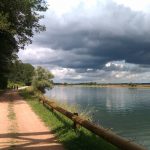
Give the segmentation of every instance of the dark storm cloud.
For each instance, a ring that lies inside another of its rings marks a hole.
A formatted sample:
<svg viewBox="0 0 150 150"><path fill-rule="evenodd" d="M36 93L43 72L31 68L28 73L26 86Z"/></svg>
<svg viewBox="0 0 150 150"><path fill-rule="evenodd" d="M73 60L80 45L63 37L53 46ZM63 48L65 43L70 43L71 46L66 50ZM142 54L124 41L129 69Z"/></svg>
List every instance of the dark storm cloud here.
<svg viewBox="0 0 150 150"><path fill-rule="evenodd" d="M104 61L102 61L103 59L102 60L98 57L94 57L89 55L87 56L88 55L81 56L83 55L72 54L66 55L65 51L64 54L61 55L61 58L57 58L54 60L49 59L45 60L42 62L39 63L44 64L56 64L61 67L72 68L74 68L81 71L82 70L86 69L87 68L101 68L104 66L100 64L104 63ZM34 62L37 63L37 62L38 61ZM59 52L58 55L60 54Z"/></svg>
<svg viewBox="0 0 150 150"><path fill-rule="evenodd" d="M56 50L56 52L60 50L66 52L64 51L68 51L74 56L70 58L68 57L62 56L61 60L50 61L55 64L60 65L63 67L78 68L98 68L103 66L106 62L116 60L125 60L130 63L141 64L150 64L150 28L149 30L150 22L150 16L146 15L141 12L136 12L129 9L121 5L118 5L114 3L109 1L109 3L104 6L98 5L91 11L89 16L88 10L85 10L83 6L81 6L73 10L72 13L63 15L59 18L53 14L54 15L47 16L45 23L47 27L47 31L35 39L34 43L43 47L51 48Z"/></svg>

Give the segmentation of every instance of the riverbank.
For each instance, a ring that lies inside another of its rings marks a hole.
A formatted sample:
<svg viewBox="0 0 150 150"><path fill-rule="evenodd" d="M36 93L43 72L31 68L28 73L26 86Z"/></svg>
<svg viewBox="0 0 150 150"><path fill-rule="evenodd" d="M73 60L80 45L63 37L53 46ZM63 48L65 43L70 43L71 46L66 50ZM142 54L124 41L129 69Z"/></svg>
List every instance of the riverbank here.
<svg viewBox="0 0 150 150"><path fill-rule="evenodd" d="M68 86L83 87L89 87L93 88L91 87L96 88L134 88L132 89L137 88L144 88L147 89L145 88L150 89L150 84L134 84L136 85L132 84L134 85L122 84L102 84L98 85L100 84L92 85L83 85L77 84L73 85L70 84L66 85L54 85L57 86L65 86L63 87Z"/></svg>
<svg viewBox="0 0 150 150"><path fill-rule="evenodd" d="M60 142L62 142L67 150L75 150L79 149L84 150L93 150L98 149L113 150L117 150L117 148L110 144L105 141L97 136L93 134L89 131L83 128L79 128L79 129L75 131L72 127L73 123L68 119L64 116L59 113L55 112L54 113L45 108L40 102L39 104L38 98L31 90L30 92L26 89L25 89L20 92L21 96L23 96L32 108L49 128L50 125L50 128L56 135Z"/></svg>

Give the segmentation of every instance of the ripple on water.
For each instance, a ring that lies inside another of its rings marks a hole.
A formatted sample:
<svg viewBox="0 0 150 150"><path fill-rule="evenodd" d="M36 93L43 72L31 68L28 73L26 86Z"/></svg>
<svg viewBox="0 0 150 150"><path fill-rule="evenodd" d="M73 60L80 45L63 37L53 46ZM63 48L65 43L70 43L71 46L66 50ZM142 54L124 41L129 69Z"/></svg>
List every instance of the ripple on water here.
<svg viewBox="0 0 150 150"><path fill-rule="evenodd" d="M67 101L70 103L75 103L80 104L82 108L86 108L87 107L93 111L93 118L94 122L99 124L107 128L113 128L113 131L117 132L118 134L133 140L145 146L150 149L150 116L149 118L150 110L150 89L140 89L118 88L96 88L74 87L69 87L65 86L67 87L56 87L52 90L51 91L47 91L46 95L50 97L54 97L59 100L62 101Z"/></svg>

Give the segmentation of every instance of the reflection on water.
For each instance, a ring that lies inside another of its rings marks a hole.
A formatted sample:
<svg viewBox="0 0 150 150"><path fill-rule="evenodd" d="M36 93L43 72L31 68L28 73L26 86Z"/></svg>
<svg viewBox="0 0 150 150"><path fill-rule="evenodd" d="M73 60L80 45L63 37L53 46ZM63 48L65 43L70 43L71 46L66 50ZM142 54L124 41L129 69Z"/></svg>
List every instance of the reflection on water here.
<svg viewBox="0 0 150 150"><path fill-rule="evenodd" d="M124 89L123 88L121 89L117 89L107 88L106 91L106 96L105 94L106 100L106 107L108 111L127 111L131 110L132 111L135 104L137 102L135 96L137 91L134 90L136 89L126 89L128 88Z"/></svg>
<svg viewBox="0 0 150 150"><path fill-rule="evenodd" d="M118 88L105 88L75 87L68 86L64 87L56 87L50 91L47 91L46 95L59 101L67 101L68 103L75 104L80 104L82 108L88 108L89 110L93 110L93 121L94 123L98 123L105 127L109 128L113 128L113 132L114 131L121 135L134 140L139 143L143 145L144 145L150 149L150 116L149 118L150 110L150 89L140 89Z"/></svg>

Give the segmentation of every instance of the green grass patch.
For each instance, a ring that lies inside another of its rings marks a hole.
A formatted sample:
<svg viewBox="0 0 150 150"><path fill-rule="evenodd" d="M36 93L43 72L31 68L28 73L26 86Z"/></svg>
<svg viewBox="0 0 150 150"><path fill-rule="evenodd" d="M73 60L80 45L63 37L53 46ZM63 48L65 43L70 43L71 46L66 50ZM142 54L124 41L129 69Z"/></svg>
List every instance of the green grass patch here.
<svg viewBox="0 0 150 150"><path fill-rule="evenodd" d="M8 117L10 120L14 120L16 116L15 115L13 108L13 105L11 101L8 106Z"/></svg>
<svg viewBox="0 0 150 150"><path fill-rule="evenodd" d="M84 128L80 127L79 129L75 130L71 127L73 127L73 122L67 118L63 115L57 112L53 112L49 110L40 103L39 104L38 97L34 95L32 91L29 92L28 90L22 90L20 93L21 96L24 97L24 98L32 108L34 111L43 121L55 134L60 142L63 143L64 147L68 150L118 150L117 148L112 145L108 143L102 139Z"/></svg>

